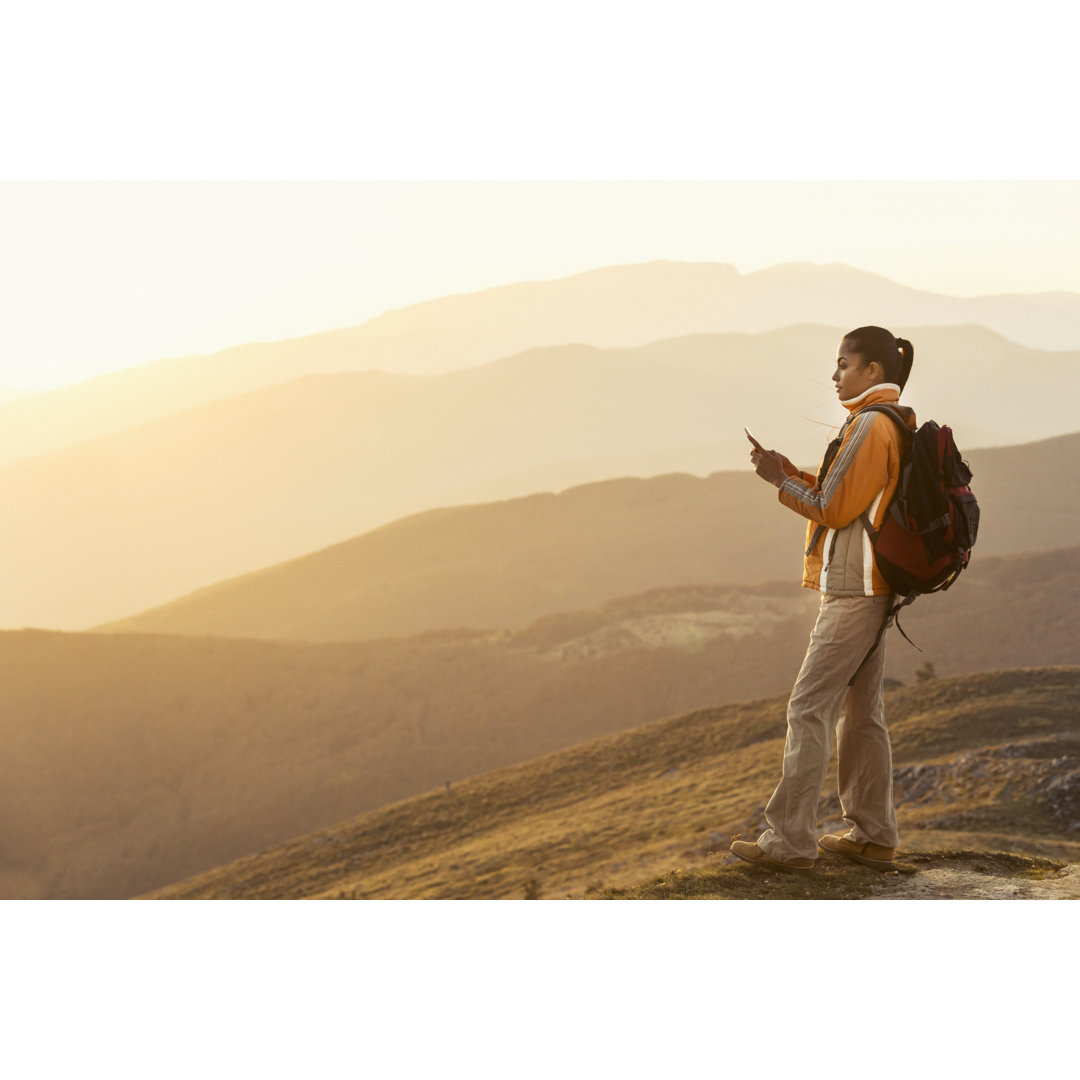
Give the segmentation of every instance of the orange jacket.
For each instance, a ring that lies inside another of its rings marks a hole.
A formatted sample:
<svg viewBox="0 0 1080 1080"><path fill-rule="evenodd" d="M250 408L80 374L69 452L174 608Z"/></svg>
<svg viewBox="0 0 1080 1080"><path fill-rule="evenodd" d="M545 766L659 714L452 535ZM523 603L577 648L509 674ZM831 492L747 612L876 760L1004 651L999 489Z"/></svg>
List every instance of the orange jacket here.
<svg viewBox="0 0 1080 1080"><path fill-rule="evenodd" d="M808 520L802 587L818 589L833 596L888 595L892 591L876 567L870 540L859 516L867 510L875 529L879 528L899 479L901 464L901 435L892 419L882 413L861 411L869 404L895 404L913 431L917 427L913 410L899 404L900 388L888 383L875 386L857 398L842 403L851 414L840 430L839 447L821 484L815 476L793 470L778 489L780 502Z"/></svg>

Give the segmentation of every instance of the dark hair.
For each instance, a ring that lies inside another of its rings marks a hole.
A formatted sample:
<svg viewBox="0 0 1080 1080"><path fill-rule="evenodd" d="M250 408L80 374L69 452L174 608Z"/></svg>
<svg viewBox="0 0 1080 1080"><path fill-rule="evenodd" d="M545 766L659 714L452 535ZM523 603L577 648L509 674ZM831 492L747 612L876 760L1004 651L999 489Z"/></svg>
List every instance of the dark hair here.
<svg viewBox="0 0 1080 1080"><path fill-rule="evenodd" d="M844 338L851 350L862 356L865 365L876 361L884 371L885 381L898 385L902 391L910 375L913 359L913 346L906 339L894 337L888 330L875 326L864 326L847 333Z"/></svg>

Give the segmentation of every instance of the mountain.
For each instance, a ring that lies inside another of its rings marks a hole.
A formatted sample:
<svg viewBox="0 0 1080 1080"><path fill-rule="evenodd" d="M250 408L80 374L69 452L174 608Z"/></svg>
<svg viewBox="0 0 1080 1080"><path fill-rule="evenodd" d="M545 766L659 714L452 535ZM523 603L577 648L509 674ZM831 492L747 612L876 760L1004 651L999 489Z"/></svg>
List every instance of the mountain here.
<svg viewBox="0 0 1080 1080"><path fill-rule="evenodd" d="M99 628L105 631L202 634L310 640L349 640L401 635L452 627L519 627L544 614L587 606L629 593L666 585L774 579L798 574L802 529L797 519L778 513L774 492L750 473L722 473L705 479L676 475L643 480L617 480L508 501L431 511L404 519L318 553L203 590L162 607Z"/></svg>
<svg viewBox="0 0 1080 1080"><path fill-rule="evenodd" d="M453 502L457 490L523 470L637 451L641 457L716 435L717 376L678 373L658 363L572 347L555 357L534 353L504 364L423 380L370 373L315 377L228 401L0 471L0 499L6 507L0 557L21 571L0 597L0 625L81 628L157 604L214 581L299 556L416 511ZM745 461L741 427L730 425L730 447L711 456ZM604 464L584 468L604 476Z"/></svg>
<svg viewBox="0 0 1080 1080"><path fill-rule="evenodd" d="M562 486L627 474L746 468L744 425L811 468L843 414L829 380L838 329L804 326L766 335L686 338L623 351L577 346L535 350L488 365L441 376L395 376L374 372L316 376L208 405L188 413L0 470L0 499L5 509L0 558L19 569L0 594L0 626L78 629L126 616L227 578L296 558L425 508L526 495L555 479ZM965 449L974 430L1020 440L1070 427L1080 367L1072 353L1031 356L985 331L944 329L923 331L909 400L921 409L919 394L933 386L934 414L952 424ZM1016 400L1015 371L1019 364L1037 365L1061 392L1027 408ZM979 394L960 373L963 364L980 371Z"/></svg>
<svg viewBox="0 0 1080 1080"><path fill-rule="evenodd" d="M758 333L809 322L848 329L873 322L898 330L922 326L979 325L1036 349L1080 349L1080 296L1068 292L959 298L904 287L879 276L838 264L790 263L742 275L727 264L660 262L610 267L551 281L520 283L409 305L356 326L274 343L253 343L209 355L158 360L0 407L0 465L148 423L223 399L309 375L346 371L380 370L400 374L432 374L483 364L536 347L575 343L624 348L672 337L716 333Z"/></svg>
<svg viewBox="0 0 1080 1080"><path fill-rule="evenodd" d="M156 887L364 810L662 715L671 708L698 707L753 683L753 676L732 677L728 665L761 672L751 643L730 637L714 642L709 671L694 657L662 650L646 657L625 650L585 663L504 635L457 634L395 641L318 645L134 635L63 634L35 631L0 633L0 667L6 691L0 726L7 752L0 763L0 805L6 824L0 856L0 897L123 897ZM788 634L805 638L798 611L799 592L780 600L750 599L743 618L759 608L766 625L791 624Z"/></svg>
<svg viewBox="0 0 1080 1080"><path fill-rule="evenodd" d="M827 895L888 896L912 892L904 875L837 871L824 859L810 882L794 882L792 893L744 867L718 873L732 834L756 835L763 824L763 808L778 778L785 727L783 698L705 709L597 740L515 767L475 777L448 792L437 791L353 818L152 893L158 899L439 899L555 898L625 892L650 878L678 895L680 877L706 868L723 897ZM1080 815L1080 668L1042 668L1015 670L942 680L888 694L902 869L917 874L928 863L910 855L940 846L1080 860L1076 830ZM1046 877L1062 864L1005 854L981 860L1019 864L1012 873ZM843 827L834 794L821 800L819 826L823 832ZM826 788L835 792L835 771Z"/></svg>
<svg viewBox="0 0 1080 1080"><path fill-rule="evenodd" d="M311 555L210 587L142 614L100 627L108 631L202 634L319 641L373 638L457 627L522 627L542 615L591 606L621 596L659 586L800 579L804 521L778 505L774 490L747 471L699 478L682 475L608 481L563 492L415 515ZM1080 433L1018 447L969 453L982 514L974 564L994 555L1070 546L1080 537Z"/></svg>
<svg viewBox="0 0 1080 1080"><path fill-rule="evenodd" d="M614 732L686 711L789 692L805 650L818 598L791 580L757 587L704 585L650 590L591 609L551 615L517 631L450 632L393 640L312 645L217 638L0 632L0 675L6 690L1 716L0 807L6 826L0 845L0 897L122 897L153 889L357 814ZM977 559L949 593L918 601L902 619L920 654L894 632L888 637L886 674L907 684L927 675L926 664L943 677L1016 665L1080 664L1080 547L1031 555Z"/></svg>

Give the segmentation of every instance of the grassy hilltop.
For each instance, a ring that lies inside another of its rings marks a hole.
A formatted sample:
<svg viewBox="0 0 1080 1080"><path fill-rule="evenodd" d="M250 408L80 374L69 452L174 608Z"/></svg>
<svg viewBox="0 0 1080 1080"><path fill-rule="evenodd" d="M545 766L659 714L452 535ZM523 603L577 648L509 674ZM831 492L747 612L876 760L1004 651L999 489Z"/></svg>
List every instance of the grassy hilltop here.
<svg viewBox="0 0 1080 1080"><path fill-rule="evenodd" d="M587 610L548 616L521 630L465 631L379 641L314 644L186 637L18 632L0 634L0 672L5 688L0 796L7 831L0 846L0 896L11 898L119 898L145 893L377 808L657 720L721 705L788 694L806 646L818 598L785 582L744 588L710 585L653 590ZM891 633L885 672L909 685L929 660L941 677L1016 667L1080 664L1080 548L978 561L953 592L915 605L903 623L923 653Z"/></svg>
<svg viewBox="0 0 1080 1080"><path fill-rule="evenodd" d="M786 875L748 878L742 869L719 867L732 834L755 835L763 826L762 810L779 773L784 729L784 698L775 698L706 709L642 726L385 807L152 893L154 898L551 898L569 896L657 895L656 876L685 883L673 895L872 895L885 880L856 867L823 868L814 886ZM888 706L894 746L895 785L906 872L930 864L924 852L940 849L1012 853L1005 856L935 856L935 862L1039 879L1080 856L1080 667L1018 670L941 679L890 692ZM836 796L821 804L821 829L840 826ZM710 873L713 891L700 885Z"/></svg>

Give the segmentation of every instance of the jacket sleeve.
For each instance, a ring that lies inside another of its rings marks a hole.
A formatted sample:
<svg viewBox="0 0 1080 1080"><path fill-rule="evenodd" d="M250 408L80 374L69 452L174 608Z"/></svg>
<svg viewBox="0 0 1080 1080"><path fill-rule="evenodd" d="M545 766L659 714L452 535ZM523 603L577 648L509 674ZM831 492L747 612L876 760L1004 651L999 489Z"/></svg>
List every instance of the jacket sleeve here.
<svg viewBox="0 0 1080 1080"><path fill-rule="evenodd" d="M833 463L822 484L804 474L787 477L778 488L779 500L790 509L813 522L835 529L846 527L872 504L889 481L890 419L873 412L869 412L857 417L850 426Z"/></svg>
<svg viewBox="0 0 1080 1080"><path fill-rule="evenodd" d="M816 482L816 477L812 474L804 472L788 461L786 465L782 466L786 475L789 476L801 477L806 484L813 486ZM790 468L786 467L790 464Z"/></svg>

